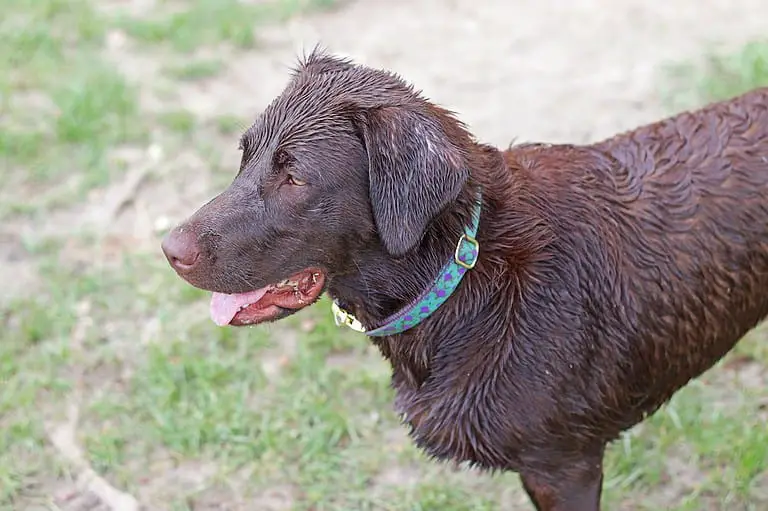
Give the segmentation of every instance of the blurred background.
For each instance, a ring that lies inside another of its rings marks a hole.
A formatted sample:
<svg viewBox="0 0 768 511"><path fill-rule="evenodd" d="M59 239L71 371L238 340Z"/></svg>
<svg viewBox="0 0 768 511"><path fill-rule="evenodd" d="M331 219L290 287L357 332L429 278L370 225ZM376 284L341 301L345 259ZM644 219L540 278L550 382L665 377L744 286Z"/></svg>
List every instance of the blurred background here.
<svg viewBox="0 0 768 511"><path fill-rule="evenodd" d="M393 413L388 367L363 336L334 327L326 301L282 323L250 329L221 329L208 320L208 295L183 283L166 264L158 247L162 234L223 188L238 170L238 135L285 84L291 67L317 43L364 63L398 72L438 103L456 111L480 139L503 146L513 141L587 142L768 82L768 20L765 0L480 0L176 0L1 0L0 5L0 510L462 510L531 509L514 475L490 475L429 461L411 443ZM757 328L728 357L609 450L605 478L606 510L768 510L768 330Z"/></svg>

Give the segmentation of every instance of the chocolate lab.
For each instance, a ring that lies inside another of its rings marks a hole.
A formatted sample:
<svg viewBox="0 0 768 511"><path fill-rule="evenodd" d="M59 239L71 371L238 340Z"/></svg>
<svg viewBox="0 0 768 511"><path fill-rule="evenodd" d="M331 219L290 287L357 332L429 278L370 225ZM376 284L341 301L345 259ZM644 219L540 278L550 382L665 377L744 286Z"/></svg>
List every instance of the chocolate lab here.
<svg viewBox="0 0 768 511"><path fill-rule="evenodd" d="M242 162L233 184L166 236L162 247L172 267L190 284L213 292L211 314L218 325L246 325L278 320L311 304L327 291L339 321L366 333L392 365L397 407L417 444L433 457L467 462L478 467L518 472L537 510L590 511L599 510L605 445L661 406L686 383L712 366L768 314L768 89L763 88L590 145L521 144L503 150L478 142L450 112L430 102L396 75L316 51L299 65L286 87L241 137Z"/></svg>

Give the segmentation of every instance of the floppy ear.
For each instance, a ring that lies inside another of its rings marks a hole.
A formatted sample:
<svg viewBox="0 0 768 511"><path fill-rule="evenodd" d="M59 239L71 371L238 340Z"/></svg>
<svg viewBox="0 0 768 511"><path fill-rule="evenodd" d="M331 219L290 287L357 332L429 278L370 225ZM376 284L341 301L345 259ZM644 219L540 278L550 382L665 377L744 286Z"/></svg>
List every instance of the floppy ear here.
<svg viewBox="0 0 768 511"><path fill-rule="evenodd" d="M400 257L418 245L430 221L458 196L470 173L461 150L452 143L445 133L439 121L433 117L410 108L398 106L364 109L361 130L369 161L369 192L375 222L380 238L388 252Z"/></svg>

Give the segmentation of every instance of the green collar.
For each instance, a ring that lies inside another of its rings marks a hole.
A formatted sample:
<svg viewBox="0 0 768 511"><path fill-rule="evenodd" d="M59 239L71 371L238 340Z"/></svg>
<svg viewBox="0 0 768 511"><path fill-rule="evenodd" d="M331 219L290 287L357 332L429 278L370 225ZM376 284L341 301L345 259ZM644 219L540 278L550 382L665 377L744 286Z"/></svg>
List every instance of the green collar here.
<svg viewBox="0 0 768 511"><path fill-rule="evenodd" d="M369 336L385 336L399 334L419 324L437 310L457 288L465 273L474 267L478 259L480 245L476 240L482 203L479 196L473 212L471 225L467 226L457 243L453 258L445 264L431 287L426 290L409 305L383 321L381 326L368 331L354 316L340 307L336 301L332 302L332 309L337 325L346 325L354 330L365 333Z"/></svg>

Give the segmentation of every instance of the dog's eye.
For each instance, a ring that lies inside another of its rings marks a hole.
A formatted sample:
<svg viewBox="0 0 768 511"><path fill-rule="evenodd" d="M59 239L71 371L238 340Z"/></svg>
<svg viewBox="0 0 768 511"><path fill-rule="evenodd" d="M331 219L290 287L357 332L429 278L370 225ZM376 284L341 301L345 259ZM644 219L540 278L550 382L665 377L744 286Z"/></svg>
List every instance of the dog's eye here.
<svg viewBox="0 0 768 511"><path fill-rule="evenodd" d="M307 184L305 181L293 175L289 174L286 179L286 183L293 186L303 186Z"/></svg>

